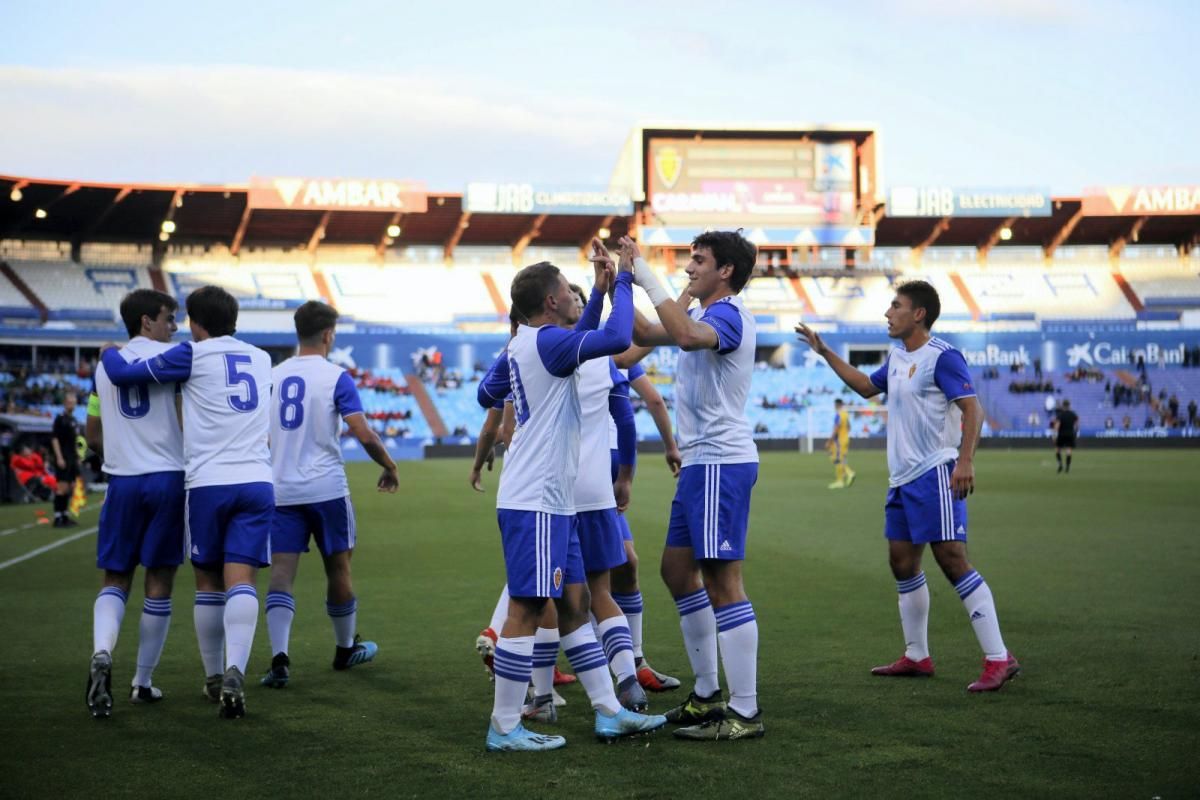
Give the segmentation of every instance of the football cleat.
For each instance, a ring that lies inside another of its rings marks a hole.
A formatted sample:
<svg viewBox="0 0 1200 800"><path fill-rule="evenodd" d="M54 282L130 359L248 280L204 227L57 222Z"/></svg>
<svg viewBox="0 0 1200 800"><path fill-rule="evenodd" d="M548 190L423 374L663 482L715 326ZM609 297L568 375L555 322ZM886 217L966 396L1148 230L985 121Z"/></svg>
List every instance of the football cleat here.
<svg viewBox="0 0 1200 800"><path fill-rule="evenodd" d="M553 686L572 684L576 682L577 678L575 675L561 672L557 666L555 666L554 671Z"/></svg>
<svg viewBox="0 0 1200 800"><path fill-rule="evenodd" d="M846 484L842 481L838 480L833 482L829 484L827 488L833 490L838 489L842 489L846 488Z"/></svg>
<svg viewBox="0 0 1200 800"><path fill-rule="evenodd" d="M245 713L244 684L244 674L235 666L229 666L225 672L222 681L219 699L220 703L219 712L219 717L227 719L236 719L244 717Z"/></svg>
<svg viewBox="0 0 1200 800"><path fill-rule="evenodd" d="M475 648L477 652L482 658L489 680L494 680L494 658L495 646L498 638L496 633L490 626L482 631L477 638L475 644Z"/></svg>
<svg viewBox="0 0 1200 800"><path fill-rule="evenodd" d="M271 688L285 688L290 678L290 659L286 653L280 652L273 657L270 668L260 681L261 685Z"/></svg>
<svg viewBox="0 0 1200 800"><path fill-rule="evenodd" d="M203 692L208 701L212 703L219 703L223 679L223 675L219 674L215 674L206 677Z"/></svg>
<svg viewBox="0 0 1200 800"><path fill-rule="evenodd" d="M636 674L628 677L617 685L617 698L622 707L637 712L644 712L648 707L648 701L645 691L639 682Z"/></svg>
<svg viewBox="0 0 1200 800"><path fill-rule="evenodd" d="M847 467L846 469L845 488L849 488L854 483L856 476L856 472L852 470Z"/></svg>
<svg viewBox="0 0 1200 800"><path fill-rule="evenodd" d="M509 734L500 734L490 723L486 740L486 749L490 752L534 751L553 750L565 746L567 740L560 736L538 734L528 730L519 723Z"/></svg>
<svg viewBox="0 0 1200 800"><path fill-rule="evenodd" d="M139 704L149 704L159 702L164 698L164 694L159 688L151 686L135 686L131 686L131 692L130 699L132 703Z"/></svg>
<svg viewBox="0 0 1200 800"><path fill-rule="evenodd" d="M935 670L934 665L930 657L915 661L904 656L893 663L872 668L871 673L878 676L911 677L933 677Z"/></svg>
<svg viewBox="0 0 1200 800"><path fill-rule="evenodd" d="M357 665L372 661L378 652L378 645L372 641L362 641L360 636L356 635L352 647L337 647L333 664L333 670L345 670Z"/></svg>
<svg viewBox="0 0 1200 800"><path fill-rule="evenodd" d="M93 655L90 665L85 697L88 708L92 716L97 719L107 718L111 715L112 705L111 678L112 660L109 652L102 650Z"/></svg>
<svg viewBox="0 0 1200 800"><path fill-rule="evenodd" d="M665 714L666 719L674 724L695 725L709 721L722 719L726 709L726 705L719 691L707 698L699 696L693 691L689 695L685 702L669 710Z"/></svg>
<svg viewBox="0 0 1200 800"><path fill-rule="evenodd" d="M713 719L697 725L675 729L672 734L677 738L691 740L710 740L708 741L762 738L766 732L760 709L751 717L744 717L733 709L729 709L722 719Z"/></svg>
<svg viewBox="0 0 1200 800"><path fill-rule="evenodd" d="M983 665L983 671L979 679L968 686L967 691L974 692L997 691L1008 681L1016 677L1021 672L1021 666L1009 652L1006 659L1002 661L993 661L985 658Z"/></svg>
<svg viewBox="0 0 1200 800"><path fill-rule="evenodd" d="M608 715L597 709L595 719L594 731L597 738L602 741L611 742L623 737L649 733L663 727L668 719L662 715L645 715L622 708L612 715Z"/></svg>
<svg viewBox="0 0 1200 800"><path fill-rule="evenodd" d="M551 693L555 707L564 707L568 703L552 686Z"/></svg>
<svg viewBox="0 0 1200 800"><path fill-rule="evenodd" d="M664 692L679 688L681 684L678 679L659 672L650 666L643 657L637 661L637 675L640 685L646 690L652 692Z"/></svg>
<svg viewBox="0 0 1200 800"><path fill-rule="evenodd" d="M522 709L522 719L536 722L551 723L557 722L557 712L552 695L542 695L525 704Z"/></svg>

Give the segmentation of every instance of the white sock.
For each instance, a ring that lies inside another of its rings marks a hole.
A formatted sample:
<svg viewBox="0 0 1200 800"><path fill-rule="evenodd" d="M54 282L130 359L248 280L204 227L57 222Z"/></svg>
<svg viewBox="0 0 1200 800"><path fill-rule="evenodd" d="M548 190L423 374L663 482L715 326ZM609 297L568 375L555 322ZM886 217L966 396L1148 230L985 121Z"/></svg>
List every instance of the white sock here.
<svg viewBox="0 0 1200 800"><path fill-rule="evenodd" d="M356 622L357 602L356 598L352 598L349 602L339 605L332 604L327 601L326 605L327 611L333 625L335 640L338 647L346 648L353 647L356 630Z"/></svg>
<svg viewBox="0 0 1200 800"><path fill-rule="evenodd" d="M757 713L756 674L758 642L758 628L753 608L749 601L739 601L714 610L717 626L721 658L730 692L729 707L744 717L752 717Z"/></svg>
<svg viewBox="0 0 1200 800"><path fill-rule="evenodd" d="M236 667L245 675L256 628L259 603L255 587L248 584L240 584L227 591L224 619L226 650L226 667Z"/></svg>
<svg viewBox="0 0 1200 800"><path fill-rule="evenodd" d="M521 712L532 672L532 655L535 644L535 636L502 637L497 640L494 661L495 682L492 725L500 734L509 734L521 721Z"/></svg>
<svg viewBox="0 0 1200 800"><path fill-rule="evenodd" d="M928 622L930 606L930 598L925 575L922 571L910 579L897 581L899 612L906 646L905 656L913 661L920 661L929 657L928 636Z"/></svg>
<svg viewBox="0 0 1200 800"><path fill-rule="evenodd" d="M164 598L145 598L139 629L139 643L136 672L132 686L152 686L152 675L160 660L169 628L172 609L171 597Z"/></svg>
<svg viewBox="0 0 1200 800"><path fill-rule="evenodd" d="M569 634L561 637L561 645L567 656L580 683L583 684L593 708L607 715L616 714L620 708L608 670L608 662L600 646L590 625L585 624Z"/></svg>
<svg viewBox="0 0 1200 800"><path fill-rule="evenodd" d="M558 629L539 628L535 632L532 654L532 680L535 696L541 696L551 694L553 687L553 675L560 643L560 637Z"/></svg>
<svg viewBox="0 0 1200 800"><path fill-rule="evenodd" d="M643 647L643 598L640 591L629 593L613 593L612 597L626 618L631 635L633 656L635 660L644 658Z"/></svg>
<svg viewBox="0 0 1200 800"><path fill-rule="evenodd" d="M719 690L717 675L718 650L716 620L706 591L702 588L689 594L674 598L680 614L680 625L688 655L695 677L695 694L704 697L709 697Z"/></svg>
<svg viewBox="0 0 1200 800"><path fill-rule="evenodd" d="M625 617L621 614L601 621L597 626L600 641L605 654L618 683L636 675L630 631Z"/></svg>
<svg viewBox="0 0 1200 800"><path fill-rule="evenodd" d="M987 584L977 572L973 570L955 583L955 588L963 602L981 647L988 660L1006 660L1009 654L1002 638L992 594Z"/></svg>
<svg viewBox="0 0 1200 800"><path fill-rule="evenodd" d="M272 655L288 652L289 647L290 631L295 614L295 603L293 595L287 592L277 591L270 591L267 596L266 605L266 616Z"/></svg>
<svg viewBox="0 0 1200 800"><path fill-rule="evenodd" d="M105 587L98 594L94 604L93 619L93 653L103 650L111 654L114 650L125 611L127 595L117 587Z"/></svg>
<svg viewBox="0 0 1200 800"><path fill-rule="evenodd" d="M489 628L499 637L500 634L507 619L510 595L509 594L507 584L503 587L489 624Z"/></svg>
<svg viewBox="0 0 1200 800"><path fill-rule="evenodd" d="M206 677L223 674L224 669L224 626L225 594L221 592L196 591L194 617L194 625Z"/></svg>

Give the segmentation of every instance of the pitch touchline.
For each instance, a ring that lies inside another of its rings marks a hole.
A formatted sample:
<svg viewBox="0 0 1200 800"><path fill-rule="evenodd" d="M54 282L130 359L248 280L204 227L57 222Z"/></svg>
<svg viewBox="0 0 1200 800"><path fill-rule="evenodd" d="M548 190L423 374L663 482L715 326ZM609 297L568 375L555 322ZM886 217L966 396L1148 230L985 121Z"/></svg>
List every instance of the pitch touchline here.
<svg viewBox="0 0 1200 800"><path fill-rule="evenodd" d="M76 533L40 547L18 557L0 563L0 571L32 558L68 543L97 532L98 526Z"/></svg>
<svg viewBox="0 0 1200 800"><path fill-rule="evenodd" d="M0 537L4 537L36 526L39 524L35 521L26 523L20 526L0 531ZM91 510L94 507L89 505L81 510L81 513Z"/></svg>

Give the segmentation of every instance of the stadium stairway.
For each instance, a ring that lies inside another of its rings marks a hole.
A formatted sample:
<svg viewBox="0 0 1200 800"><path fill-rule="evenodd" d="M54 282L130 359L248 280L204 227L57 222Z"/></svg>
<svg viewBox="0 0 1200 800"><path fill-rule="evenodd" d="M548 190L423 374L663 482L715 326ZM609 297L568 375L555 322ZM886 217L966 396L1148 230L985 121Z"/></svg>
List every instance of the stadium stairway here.
<svg viewBox="0 0 1200 800"><path fill-rule="evenodd" d="M975 300L961 275L957 272L950 272L949 277L951 282L959 294L971 315L972 320L979 321L982 315L981 309Z"/></svg>
<svg viewBox="0 0 1200 800"><path fill-rule="evenodd" d="M49 310L47 306L18 274L12 268L6 261L0 261L0 274L4 275L38 313L41 323L45 324L49 317Z"/></svg>
<svg viewBox="0 0 1200 800"><path fill-rule="evenodd" d="M420 377L410 372L405 377L411 395L418 405L429 426L433 435L440 438L448 436L449 432L434 402Z"/></svg>

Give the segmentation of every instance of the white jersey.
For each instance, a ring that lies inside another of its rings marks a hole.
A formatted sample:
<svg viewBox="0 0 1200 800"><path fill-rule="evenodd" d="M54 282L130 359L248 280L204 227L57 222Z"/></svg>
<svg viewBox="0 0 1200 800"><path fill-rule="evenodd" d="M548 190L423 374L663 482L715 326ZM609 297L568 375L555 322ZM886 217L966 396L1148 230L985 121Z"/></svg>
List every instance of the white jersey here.
<svg viewBox="0 0 1200 800"><path fill-rule="evenodd" d="M177 384L148 384L118 388L109 379L101 363L95 371L95 392L99 400L103 434L104 473L116 476L133 476L153 473L184 470L183 437L176 405ZM171 348L172 344L159 342L138 335L118 352L126 362L149 359Z"/></svg>
<svg viewBox="0 0 1200 800"><path fill-rule="evenodd" d="M609 398L614 385L613 367L609 358L586 361L578 368L578 394L581 411L581 438L578 469L574 491L576 513L617 507L611 477L610 424L616 430L609 411Z"/></svg>
<svg viewBox="0 0 1200 800"><path fill-rule="evenodd" d="M717 331L718 347L712 350L680 351L676 371L676 425L683 467L699 464L758 463L759 457L745 409L754 368L756 337L755 321L738 296L729 296L712 303L707 309L695 308L689 312L690 318L710 324Z"/></svg>
<svg viewBox="0 0 1200 800"><path fill-rule="evenodd" d="M498 488L497 508L536 511L560 515L575 514L574 490L579 461L580 445L581 412L576 372L564 377L553 376L544 363L538 347L538 329L522 325L507 348L508 377L512 392L517 426L505 458Z"/></svg>
<svg viewBox="0 0 1200 800"><path fill-rule="evenodd" d="M340 443L341 419L364 412L353 378L342 368L317 355L291 357L274 368L272 374L274 389L271 404L271 446L276 506L283 506L322 502L347 496L349 492Z"/></svg>
<svg viewBox="0 0 1200 800"><path fill-rule="evenodd" d="M976 394L963 355L943 340L932 337L926 344L910 353L901 346L891 350L885 363L870 376L872 383L887 394L887 445L890 485L894 487L909 483L931 469L956 458L961 440L961 412L953 401Z"/></svg>

